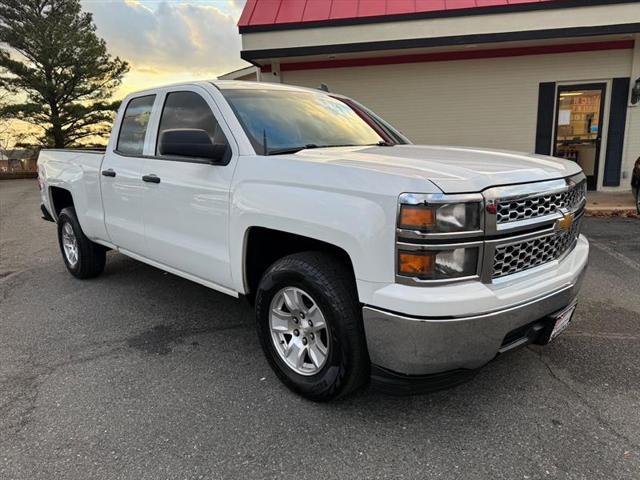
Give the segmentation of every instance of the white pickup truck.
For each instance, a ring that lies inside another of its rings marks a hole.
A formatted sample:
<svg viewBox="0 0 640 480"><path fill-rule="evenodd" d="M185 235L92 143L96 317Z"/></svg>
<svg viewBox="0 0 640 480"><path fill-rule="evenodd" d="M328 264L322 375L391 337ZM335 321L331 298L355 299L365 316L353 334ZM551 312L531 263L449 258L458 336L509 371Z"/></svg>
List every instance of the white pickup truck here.
<svg viewBox="0 0 640 480"><path fill-rule="evenodd" d="M399 131L358 103L340 95L283 85L227 81L175 85L131 94L122 102L106 152L43 149L38 160L44 218L56 221L62 256L69 271L78 278L97 277L105 267L105 252L110 249L235 297L246 296L255 306L258 334L267 359L280 379L291 389L316 401L350 393L371 379L379 386L396 393L424 391L460 383L499 354L530 343L546 344L569 324L588 259L588 241L579 233L585 202L585 177L576 163L548 157L482 149L412 145Z"/></svg>

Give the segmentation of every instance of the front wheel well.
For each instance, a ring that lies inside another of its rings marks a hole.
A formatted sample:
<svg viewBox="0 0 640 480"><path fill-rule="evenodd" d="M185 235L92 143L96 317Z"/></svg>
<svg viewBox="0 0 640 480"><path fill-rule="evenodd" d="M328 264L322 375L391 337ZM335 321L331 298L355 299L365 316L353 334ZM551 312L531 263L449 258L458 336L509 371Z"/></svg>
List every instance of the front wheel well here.
<svg viewBox="0 0 640 480"><path fill-rule="evenodd" d="M271 265L279 259L292 254L307 251L321 251L331 254L345 265L351 276L350 280L355 285L355 275L351 258L345 250L337 246L323 241L287 232L261 227L251 227L246 234L244 259L245 293L251 302L255 296L255 292L264 273Z"/></svg>
<svg viewBox="0 0 640 480"><path fill-rule="evenodd" d="M52 208L55 214L55 217L58 218L61 211L65 208L69 207L74 206L73 198L70 191L60 187L50 187L50 196L52 203Z"/></svg>

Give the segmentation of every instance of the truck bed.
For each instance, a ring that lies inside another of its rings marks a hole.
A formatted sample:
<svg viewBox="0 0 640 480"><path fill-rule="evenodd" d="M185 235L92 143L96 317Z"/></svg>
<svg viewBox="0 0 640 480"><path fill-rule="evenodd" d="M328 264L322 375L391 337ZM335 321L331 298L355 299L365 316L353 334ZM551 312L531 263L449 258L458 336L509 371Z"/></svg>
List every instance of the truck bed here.
<svg viewBox="0 0 640 480"><path fill-rule="evenodd" d="M38 169L40 182L54 189L59 188L69 191L73 196L75 208L78 213L78 217L82 219L81 225L88 238L105 238L104 216L103 212L100 188L100 169L104 155L104 151L96 150L70 149L45 149L40 151L38 158ZM57 215L51 201L51 189L42 189L42 202L54 219Z"/></svg>

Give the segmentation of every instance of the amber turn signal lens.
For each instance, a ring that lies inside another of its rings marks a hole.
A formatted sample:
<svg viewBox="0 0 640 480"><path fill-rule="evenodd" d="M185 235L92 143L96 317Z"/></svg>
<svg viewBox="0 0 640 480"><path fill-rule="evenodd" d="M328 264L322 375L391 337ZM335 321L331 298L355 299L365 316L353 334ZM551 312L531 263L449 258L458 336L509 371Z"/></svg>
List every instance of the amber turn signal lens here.
<svg viewBox="0 0 640 480"><path fill-rule="evenodd" d="M435 252L413 253L399 252L399 273L403 275L428 275L433 273L436 253Z"/></svg>
<svg viewBox="0 0 640 480"><path fill-rule="evenodd" d="M402 205L400 213L400 228L407 228L426 229L435 226L435 210L431 208L423 206L418 206Z"/></svg>

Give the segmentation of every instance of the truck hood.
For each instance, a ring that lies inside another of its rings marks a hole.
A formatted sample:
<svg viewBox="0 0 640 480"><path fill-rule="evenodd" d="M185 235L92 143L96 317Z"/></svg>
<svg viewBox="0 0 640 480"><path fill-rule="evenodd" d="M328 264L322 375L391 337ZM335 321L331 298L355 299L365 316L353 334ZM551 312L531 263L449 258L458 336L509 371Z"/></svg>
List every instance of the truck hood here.
<svg viewBox="0 0 640 480"><path fill-rule="evenodd" d="M390 147L378 146L325 148L304 150L295 154L295 158L374 170L391 174L423 178L432 182L445 193L478 192L492 186L504 185L557 179L578 173L582 170L576 163L552 157L497 150L474 148L439 146L398 145Z"/></svg>

